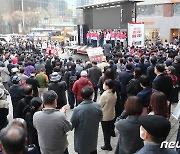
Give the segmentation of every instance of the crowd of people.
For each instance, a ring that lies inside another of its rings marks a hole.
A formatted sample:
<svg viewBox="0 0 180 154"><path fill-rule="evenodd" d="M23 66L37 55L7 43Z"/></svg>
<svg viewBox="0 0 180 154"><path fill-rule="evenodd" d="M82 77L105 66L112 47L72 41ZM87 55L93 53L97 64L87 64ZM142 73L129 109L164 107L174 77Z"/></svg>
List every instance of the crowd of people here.
<svg viewBox="0 0 180 154"><path fill-rule="evenodd" d="M112 151L111 138L119 135L119 139L116 147L115 154L130 154L135 153L142 154L146 153L151 154L156 154L160 153L167 154L176 153L180 149L172 150L164 148L160 148L160 144L165 141L171 129L171 124L169 120L171 112L171 105L178 102L178 96L180 89L180 45L172 46L168 44L149 45L143 48L137 47L124 48L121 44L117 43L114 47L108 42L109 45L104 48L104 56L101 62L94 61L90 62L79 59L75 60L71 57L67 59L62 59L58 56L45 55L42 47L36 50L25 41L23 47L21 47L22 42L17 45L13 43L5 46L1 46L0 55L0 131L0 149L2 154L36 154L40 153L45 154L68 154L68 147L67 132L74 130L74 151L80 154L97 154L97 148L99 128L99 124L101 123L103 133L104 143L101 147L102 150ZM13 109L13 121L8 121L9 107L8 95L10 95ZM68 104L73 113L69 120L66 115L67 105ZM177 136L177 141L180 141L180 129ZM115 128L117 129L118 133L116 133Z"/></svg>

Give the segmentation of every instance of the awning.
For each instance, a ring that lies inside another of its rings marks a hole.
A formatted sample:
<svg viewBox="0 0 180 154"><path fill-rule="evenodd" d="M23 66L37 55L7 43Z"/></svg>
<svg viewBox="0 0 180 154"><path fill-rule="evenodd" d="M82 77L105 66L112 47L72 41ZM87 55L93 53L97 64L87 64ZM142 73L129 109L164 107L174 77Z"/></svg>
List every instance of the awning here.
<svg viewBox="0 0 180 154"><path fill-rule="evenodd" d="M118 0L120 1L109 2L97 4L87 5L85 5L77 7L77 9L84 9L97 8L110 7L114 7L120 5L124 3L133 2L135 3L144 2L144 0Z"/></svg>

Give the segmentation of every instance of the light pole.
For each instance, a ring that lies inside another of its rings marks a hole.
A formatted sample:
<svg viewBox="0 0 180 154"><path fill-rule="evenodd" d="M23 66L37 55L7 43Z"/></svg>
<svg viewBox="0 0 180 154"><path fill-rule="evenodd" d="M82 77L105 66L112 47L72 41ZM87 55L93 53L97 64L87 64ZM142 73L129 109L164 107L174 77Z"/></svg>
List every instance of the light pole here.
<svg viewBox="0 0 180 154"><path fill-rule="evenodd" d="M21 0L21 4L22 16L22 21L23 33L24 31L24 24L25 26L24 19L24 2L25 1Z"/></svg>

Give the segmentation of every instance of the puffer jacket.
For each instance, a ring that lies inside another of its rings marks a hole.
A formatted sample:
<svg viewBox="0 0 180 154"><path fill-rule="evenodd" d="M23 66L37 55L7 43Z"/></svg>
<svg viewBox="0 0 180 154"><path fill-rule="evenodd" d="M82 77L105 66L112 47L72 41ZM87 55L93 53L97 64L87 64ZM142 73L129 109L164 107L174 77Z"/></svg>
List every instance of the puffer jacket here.
<svg viewBox="0 0 180 154"><path fill-rule="evenodd" d="M73 85L72 92L77 96L77 100L78 100L82 101L83 99L81 95L81 89L88 85L89 86L91 86L93 90L93 85L92 84L87 77L80 77L79 80L76 81Z"/></svg>

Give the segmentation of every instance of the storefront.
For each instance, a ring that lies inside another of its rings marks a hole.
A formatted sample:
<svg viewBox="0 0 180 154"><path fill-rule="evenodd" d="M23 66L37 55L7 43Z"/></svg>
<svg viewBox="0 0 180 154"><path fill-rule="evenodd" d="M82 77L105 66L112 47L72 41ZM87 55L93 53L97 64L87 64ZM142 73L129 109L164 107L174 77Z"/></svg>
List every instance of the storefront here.
<svg viewBox="0 0 180 154"><path fill-rule="evenodd" d="M159 29L145 29L145 39L151 40L152 43L155 43L156 41L157 36L161 35L160 34L160 33Z"/></svg>

